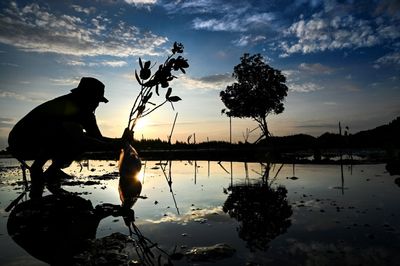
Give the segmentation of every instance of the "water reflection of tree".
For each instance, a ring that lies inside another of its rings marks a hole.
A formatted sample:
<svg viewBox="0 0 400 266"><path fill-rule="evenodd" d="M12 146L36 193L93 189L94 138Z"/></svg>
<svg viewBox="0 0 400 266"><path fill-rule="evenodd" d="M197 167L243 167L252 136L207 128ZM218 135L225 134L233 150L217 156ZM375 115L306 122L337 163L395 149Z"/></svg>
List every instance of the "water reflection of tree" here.
<svg viewBox="0 0 400 266"><path fill-rule="evenodd" d="M224 212L228 213L231 217L236 219L240 224L238 229L239 237L246 241L249 248L253 251L257 249L266 251L269 247L269 242L278 236L286 232L291 224L290 218L292 214L292 209L287 200L287 190L284 186L273 187L267 182L262 182L255 184L241 184L228 187L229 194L227 199L224 204L223 208Z"/></svg>

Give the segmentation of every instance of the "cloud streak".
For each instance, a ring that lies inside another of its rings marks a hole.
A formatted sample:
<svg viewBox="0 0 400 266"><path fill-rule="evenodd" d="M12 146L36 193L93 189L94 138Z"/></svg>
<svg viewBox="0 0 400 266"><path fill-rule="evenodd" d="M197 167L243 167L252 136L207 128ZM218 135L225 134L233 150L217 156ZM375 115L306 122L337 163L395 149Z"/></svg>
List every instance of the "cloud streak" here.
<svg viewBox="0 0 400 266"><path fill-rule="evenodd" d="M209 19L195 18L193 21L193 28L197 30L224 31L235 32L244 32L252 30L269 26L270 22L275 19L274 13L255 13L253 14L230 14L226 15L219 19L213 18Z"/></svg>

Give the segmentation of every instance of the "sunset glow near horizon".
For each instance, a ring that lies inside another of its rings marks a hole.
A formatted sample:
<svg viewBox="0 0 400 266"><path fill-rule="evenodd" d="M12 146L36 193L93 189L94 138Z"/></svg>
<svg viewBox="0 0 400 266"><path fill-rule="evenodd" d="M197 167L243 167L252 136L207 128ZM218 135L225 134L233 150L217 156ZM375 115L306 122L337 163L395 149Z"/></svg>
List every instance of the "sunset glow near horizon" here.
<svg viewBox="0 0 400 266"><path fill-rule="evenodd" d="M284 112L279 115L271 115L268 119L271 133L278 136L304 133L318 136L327 131L337 133L338 121L349 127L351 133L372 128L389 122L400 115L400 2L395 0L369 1L304 0L282 1L159 0L37 1L4 1L0 3L0 149L6 148L8 134L14 124L36 106L43 102L65 94L77 86L81 77L90 76L97 78L107 86L105 94L110 103L100 105L95 113L103 136L120 137L127 124L129 112L140 87L134 77L134 70L139 69L138 58L160 63L164 62L175 40L185 45L184 56L190 64L186 75L180 75L171 84L174 93L184 100L174 104L175 111L167 104L144 119L135 130L135 138L159 138L165 140L170 133L175 113L179 113L172 140L186 141L191 134L195 133L197 142L209 140L229 140L229 118L220 114L223 106L218 93L233 82L232 71L244 53L260 53L271 67L284 71L289 89ZM245 130L254 128L258 125L250 119L233 118L233 141L244 141ZM259 135L257 131L250 134L249 141L257 139Z"/></svg>

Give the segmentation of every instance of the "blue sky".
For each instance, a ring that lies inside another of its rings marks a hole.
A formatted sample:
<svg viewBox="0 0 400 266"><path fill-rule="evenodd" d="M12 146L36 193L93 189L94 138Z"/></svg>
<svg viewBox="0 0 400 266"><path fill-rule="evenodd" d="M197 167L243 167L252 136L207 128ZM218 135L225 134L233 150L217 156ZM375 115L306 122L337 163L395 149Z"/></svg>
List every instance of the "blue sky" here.
<svg viewBox="0 0 400 266"><path fill-rule="evenodd" d="M229 119L221 115L222 104L218 93L233 81L230 74L243 53L261 53L269 65L282 71L286 75L289 92L285 102L285 110L282 114L269 117L271 133L275 135L306 133L317 136L327 131L336 132L338 122L349 126L351 132L372 128L390 121L400 114L400 2L396 0L370 1L303 0L291 1L238 1L200 0L176 1L152 0L38 1L4 1L0 5L0 149L6 148L8 132L17 121L38 104L66 93L77 85L81 76L93 76L105 83L109 103L100 105L96 113L99 125L104 135L118 137L126 126L131 105L139 89L133 75L139 57L156 62L163 62L174 41L182 42L185 47L184 57L189 59L190 69L171 84L175 94L184 99L174 106L179 115L172 140L184 140L195 132L197 141L229 139ZM167 139L175 113L168 105L141 121L136 130L136 137ZM233 119L233 141L243 141L246 128L253 129L257 125L249 119ZM254 131L248 140L258 139L258 133Z"/></svg>

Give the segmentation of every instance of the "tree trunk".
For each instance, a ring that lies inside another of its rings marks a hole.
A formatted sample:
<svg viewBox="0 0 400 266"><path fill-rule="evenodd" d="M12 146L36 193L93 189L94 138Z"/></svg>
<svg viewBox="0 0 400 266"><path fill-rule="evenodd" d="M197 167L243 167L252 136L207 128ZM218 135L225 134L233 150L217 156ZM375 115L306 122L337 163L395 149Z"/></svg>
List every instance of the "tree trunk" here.
<svg viewBox="0 0 400 266"><path fill-rule="evenodd" d="M269 132L267 123L266 118L266 116L262 117L256 118L253 119L258 123L260 128L262 132L262 135L255 141L255 145L263 139L268 139L269 135L270 137L270 132Z"/></svg>

